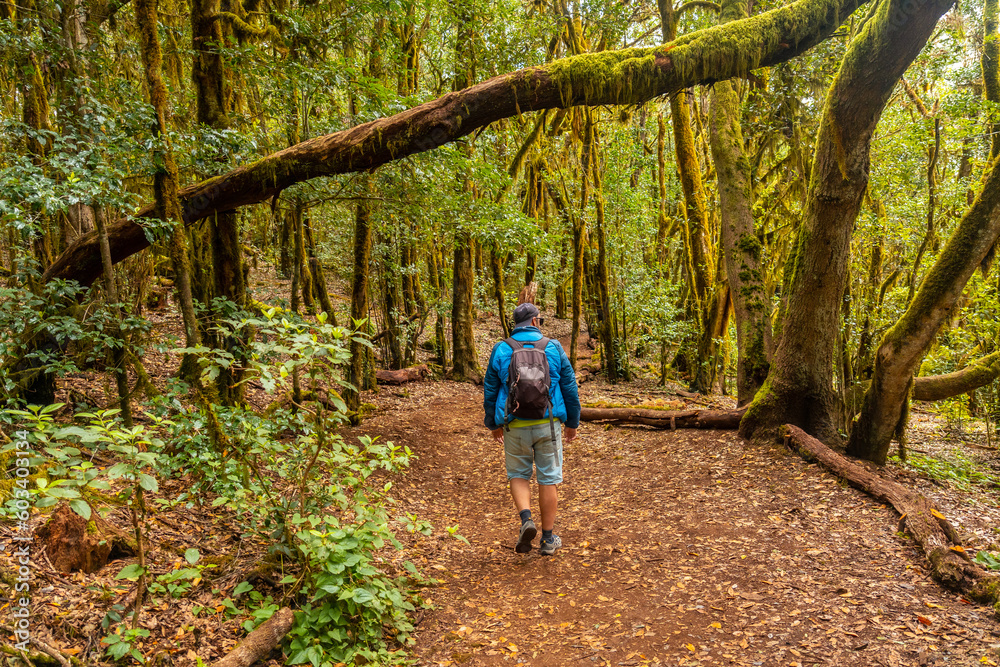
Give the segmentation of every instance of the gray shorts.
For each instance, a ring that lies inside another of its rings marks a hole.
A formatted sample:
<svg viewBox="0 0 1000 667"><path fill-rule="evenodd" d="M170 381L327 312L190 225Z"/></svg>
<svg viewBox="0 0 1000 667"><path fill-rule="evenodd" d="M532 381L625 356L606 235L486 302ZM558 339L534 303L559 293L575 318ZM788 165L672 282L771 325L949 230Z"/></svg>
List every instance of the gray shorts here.
<svg viewBox="0 0 1000 667"><path fill-rule="evenodd" d="M549 422L532 426L514 427L504 431L505 462L508 480L514 478L531 479L533 468L537 471L537 483L543 485L556 485L562 483L562 425L558 420L550 426ZM555 440L552 439L552 427L555 431Z"/></svg>

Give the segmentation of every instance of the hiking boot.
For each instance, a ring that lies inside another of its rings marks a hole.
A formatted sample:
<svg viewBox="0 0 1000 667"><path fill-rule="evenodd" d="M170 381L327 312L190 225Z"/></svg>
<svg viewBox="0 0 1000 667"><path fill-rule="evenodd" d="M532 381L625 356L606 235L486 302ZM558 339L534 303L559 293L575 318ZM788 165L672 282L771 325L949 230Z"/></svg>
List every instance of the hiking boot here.
<svg viewBox="0 0 1000 667"><path fill-rule="evenodd" d="M549 556L554 555L555 551L562 546L561 538L554 534L550 540L543 540L540 545L540 554L544 556Z"/></svg>
<svg viewBox="0 0 1000 667"><path fill-rule="evenodd" d="M532 547L531 543L537 534L537 530L533 521L529 519L522 524L518 541L515 548L516 553L527 553L531 551Z"/></svg>

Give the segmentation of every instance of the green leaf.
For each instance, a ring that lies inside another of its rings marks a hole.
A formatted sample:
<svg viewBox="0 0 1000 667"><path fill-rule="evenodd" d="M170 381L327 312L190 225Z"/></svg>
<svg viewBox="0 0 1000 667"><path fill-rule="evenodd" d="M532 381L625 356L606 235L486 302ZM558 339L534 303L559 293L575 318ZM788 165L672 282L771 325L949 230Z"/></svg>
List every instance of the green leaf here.
<svg viewBox="0 0 1000 667"><path fill-rule="evenodd" d="M136 581L137 580L148 572L147 568L145 568L137 564L131 564L126 567L116 575L115 579L122 580Z"/></svg>
<svg viewBox="0 0 1000 667"><path fill-rule="evenodd" d="M69 505L73 511L86 520L89 521L91 517L91 507L85 500L79 499L69 500Z"/></svg>
<svg viewBox="0 0 1000 667"><path fill-rule="evenodd" d="M72 499L79 498L80 494L78 490L73 488L66 488L58 486L51 486L44 492L48 495L52 497L64 499Z"/></svg>
<svg viewBox="0 0 1000 667"><path fill-rule="evenodd" d="M154 493L158 491L158 485L156 479L147 474L141 473L138 476L138 480L141 487L148 492Z"/></svg>
<svg viewBox="0 0 1000 667"><path fill-rule="evenodd" d="M358 588L353 591L352 599L359 604L366 604L374 599L374 595L366 589L362 588Z"/></svg>
<svg viewBox="0 0 1000 667"><path fill-rule="evenodd" d="M195 548L190 548L185 551L184 556L185 559L189 564L194 565L200 558L200 552Z"/></svg>
<svg viewBox="0 0 1000 667"><path fill-rule="evenodd" d="M233 592L234 597L242 594L253 589L253 585L245 581L237 585Z"/></svg>

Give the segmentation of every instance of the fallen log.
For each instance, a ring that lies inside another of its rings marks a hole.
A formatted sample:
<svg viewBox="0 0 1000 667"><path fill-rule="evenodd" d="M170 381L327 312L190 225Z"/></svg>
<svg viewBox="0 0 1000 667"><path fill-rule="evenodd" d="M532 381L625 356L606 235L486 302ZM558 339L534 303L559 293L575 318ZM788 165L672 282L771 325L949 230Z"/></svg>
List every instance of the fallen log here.
<svg viewBox="0 0 1000 667"><path fill-rule="evenodd" d="M794 425L785 425L785 444L807 458L813 459L829 471L875 499L891 506L900 514L900 530L905 529L921 548L930 563L932 576L945 587L964 594L978 602L992 605L1000 613L1000 576L988 573L974 563L961 544L961 539L956 530L926 497L898 483L875 474L833 450Z"/></svg>
<svg viewBox="0 0 1000 667"><path fill-rule="evenodd" d="M212 667L247 667L265 658L278 645L291 629L294 619L294 615L290 608L284 607L278 611L269 619L254 630L227 655L215 663Z"/></svg>
<svg viewBox="0 0 1000 667"><path fill-rule="evenodd" d="M581 408L581 421L611 423L615 424L626 423L634 423L669 429L685 428L702 429L737 429L746 409L730 410L690 410L674 411L634 408Z"/></svg>
<svg viewBox="0 0 1000 667"><path fill-rule="evenodd" d="M429 370L425 364L419 365L397 370L376 370L376 379L378 384L397 385L401 385L413 381L419 381L427 377Z"/></svg>

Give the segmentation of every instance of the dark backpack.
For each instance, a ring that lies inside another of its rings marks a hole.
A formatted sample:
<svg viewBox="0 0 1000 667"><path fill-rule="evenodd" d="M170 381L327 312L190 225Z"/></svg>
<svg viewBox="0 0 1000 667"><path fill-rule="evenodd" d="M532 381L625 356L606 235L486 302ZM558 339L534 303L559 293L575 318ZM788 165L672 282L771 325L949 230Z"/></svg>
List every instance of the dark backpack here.
<svg viewBox="0 0 1000 667"><path fill-rule="evenodd" d="M552 423L552 405L549 393L551 380L548 360L545 351L550 339L544 337L536 341L529 341L534 347L525 347L523 343L511 337L505 341L513 350L508 371L508 393L505 411L505 427L514 417L526 420L544 419L547 408L554 438L554 427Z"/></svg>

